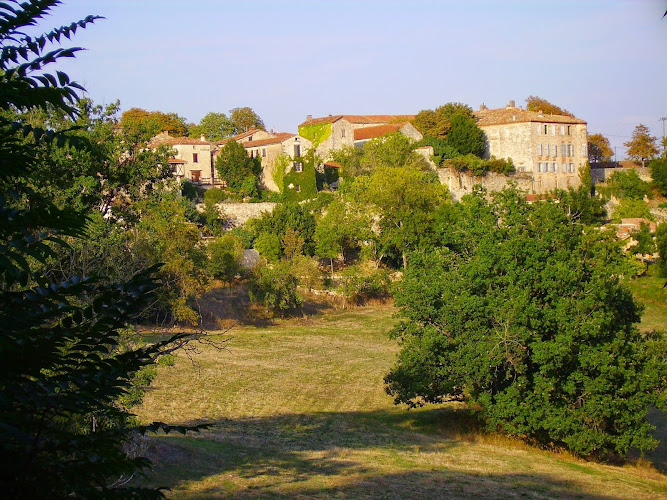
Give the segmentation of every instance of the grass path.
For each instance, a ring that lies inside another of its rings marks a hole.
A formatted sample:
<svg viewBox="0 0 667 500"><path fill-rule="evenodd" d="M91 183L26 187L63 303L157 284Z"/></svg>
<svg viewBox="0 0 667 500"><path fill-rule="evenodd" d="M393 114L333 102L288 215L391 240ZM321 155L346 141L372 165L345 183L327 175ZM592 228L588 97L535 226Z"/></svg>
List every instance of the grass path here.
<svg viewBox="0 0 667 500"><path fill-rule="evenodd" d="M648 468L616 467L579 461L567 456L545 452L495 436L467 432L467 414L455 405L409 411L393 405L390 397L384 393L382 379L395 358L397 347L386 335L393 322L391 309L379 307L329 313L307 321L295 320L258 328L250 326L234 327L226 352L204 346L194 365L184 356L179 356L174 367L161 369L137 414L143 422L158 420L173 423L210 422L212 428L199 434L154 437L149 457L157 464L147 482L171 487L170 498L279 498L312 499L345 498L429 499L434 498L618 498L653 499L667 496L666 477Z"/></svg>

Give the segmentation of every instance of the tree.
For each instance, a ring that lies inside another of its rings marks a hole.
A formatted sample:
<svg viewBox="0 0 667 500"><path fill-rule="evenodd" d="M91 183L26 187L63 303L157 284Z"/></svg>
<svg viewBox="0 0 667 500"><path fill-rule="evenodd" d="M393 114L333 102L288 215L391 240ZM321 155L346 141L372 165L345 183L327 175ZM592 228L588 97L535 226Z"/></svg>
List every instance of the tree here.
<svg viewBox="0 0 667 500"><path fill-rule="evenodd" d="M450 124L450 129L445 142L462 155L472 154L478 157L483 157L486 149L486 135L477 125L475 119L460 113L456 113L451 117Z"/></svg>
<svg viewBox="0 0 667 500"><path fill-rule="evenodd" d="M49 144L77 146L83 153L92 147L90 142L74 133L31 125L21 119L36 110L56 110L76 121L78 94L83 88L60 70L50 74L48 66L65 57L73 57L80 48L50 48L52 43L69 37L100 18L92 16L42 35L25 35L60 2L56 0L34 0L30 2L6 1L0 5L0 160L3 166L0 175L0 323L2 327L0 382L0 451L4 458L0 483L4 495L13 498L110 498L163 497L159 490L125 487L120 479L130 477L150 464L146 458L127 456L123 446L132 440L132 417L122 399L132 387L132 381L142 367L151 365L174 342L183 342L188 336L178 335L152 345L121 350L117 348L125 326L150 300L159 286L153 266L123 282L107 282L103 278L69 276L66 280L50 281L39 266L55 256L55 247L65 245L64 237L83 237L86 219L82 211L66 205L58 207L47 191L35 192L30 186L33 177L46 179L50 174L39 155ZM157 423L148 427L170 431L170 427Z"/></svg>
<svg viewBox="0 0 667 500"><path fill-rule="evenodd" d="M631 198L641 200L650 194L650 184L640 178L635 170L628 170L624 171L620 170L613 173L607 182L613 195L620 199L627 198Z"/></svg>
<svg viewBox="0 0 667 500"><path fill-rule="evenodd" d="M411 139L397 132L379 138L373 139L364 144L363 150L360 159L360 171L357 173L370 173L375 171L380 168L392 168L410 166L420 169L426 170L430 169L427 163L422 156L414 152L414 145Z"/></svg>
<svg viewBox="0 0 667 500"><path fill-rule="evenodd" d="M662 277L667 277L667 223L659 224L656 231L656 249L659 255L658 263L659 275Z"/></svg>
<svg viewBox="0 0 667 500"><path fill-rule="evenodd" d="M657 187L659 191L663 196L667 196L667 157L661 157L663 158L654 159L649 163L649 167L653 181L653 184Z"/></svg>
<svg viewBox="0 0 667 500"><path fill-rule="evenodd" d="M251 129L255 128L264 130L265 126L261 118L249 107L242 107L238 108L233 108L230 112L229 120L231 124L234 135L244 132L246 132Z"/></svg>
<svg viewBox="0 0 667 500"><path fill-rule="evenodd" d="M158 111L152 111L150 112L140 108L131 108L123 113L121 117L120 123L123 128L124 133L130 137L134 137L137 142L146 141L158 134L162 132L169 132L170 135L179 137L187 135L187 126L184 118L180 117L175 113L165 113Z"/></svg>
<svg viewBox="0 0 667 500"><path fill-rule="evenodd" d="M188 135L194 137L198 137L203 134L208 141L218 141L227 137L234 135L235 129L234 125L225 113L209 112L203 117L198 125L189 127Z"/></svg>
<svg viewBox="0 0 667 500"><path fill-rule="evenodd" d="M641 310L619 278L628 272L629 264L612 234L588 230L573 221L556 203L547 201L530 205L514 190L505 190L488 202L480 191L455 205L439 247L412 253L403 281L393 295L403 318L392 334L402 345L397 364L386 377L387 389L397 403L416 405L452 400L465 401L487 427L548 446L563 446L575 453L587 456L612 452L624 454L631 448L648 449L656 444L645 416L652 405L667 409L664 397L667 375L660 347L662 333L642 334L636 327Z"/></svg>
<svg viewBox="0 0 667 500"><path fill-rule="evenodd" d="M621 222L622 219L629 218L644 218L649 220L653 220L649 205L642 199L632 198L625 198L620 200L620 202L613 210L612 218L614 222Z"/></svg>
<svg viewBox="0 0 667 500"><path fill-rule="evenodd" d="M594 163L600 163L609 162L614 154L614 152L611 147L608 139L600 133L589 134L588 139L588 154L589 162Z"/></svg>
<svg viewBox="0 0 667 500"><path fill-rule="evenodd" d="M553 104L546 100L536 96L529 96L526 100L527 105L526 109L530 111L541 112L546 114L561 115L567 116L574 117L574 115L568 111Z"/></svg>
<svg viewBox="0 0 667 500"><path fill-rule="evenodd" d="M243 146L235 141L229 140L223 147L215 163L215 166L221 179L225 180L230 188L234 190L240 190L245 179L249 176L258 177L262 171L261 162L258 158L250 158L247 154Z"/></svg>
<svg viewBox="0 0 667 500"><path fill-rule="evenodd" d="M225 234L209 244L207 248L209 255L209 272L216 278L231 283L240 270L244 251L244 246L242 241L237 236L230 234Z"/></svg>
<svg viewBox="0 0 667 500"><path fill-rule="evenodd" d="M650 135L650 129L641 123L635 127L631 139L623 144L627 147L627 155L630 159L640 162L643 168L646 161L651 159L659 153L656 137Z"/></svg>
<svg viewBox="0 0 667 500"><path fill-rule="evenodd" d="M473 109L462 103L456 103L450 102L438 107L434 110L421 110L415 117L412 122L415 127L425 136L444 139L451 129L451 120L454 115L458 114L474 119Z"/></svg>
<svg viewBox="0 0 667 500"><path fill-rule="evenodd" d="M256 269L249 282L249 290L251 301L263 304L268 312L275 313L279 313L282 317L287 313L296 309L301 306L302 302L301 298L297 292L298 278L293 274L289 263L285 262L269 266L261 266Z"/></svg>

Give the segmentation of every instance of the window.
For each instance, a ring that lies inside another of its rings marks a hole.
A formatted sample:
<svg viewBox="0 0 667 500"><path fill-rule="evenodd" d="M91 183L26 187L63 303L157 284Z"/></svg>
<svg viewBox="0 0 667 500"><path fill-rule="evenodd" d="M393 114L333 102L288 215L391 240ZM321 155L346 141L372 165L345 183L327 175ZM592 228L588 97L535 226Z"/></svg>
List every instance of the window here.
<svg viewBox="0 0 667 500"><path fill-rule="evenodd" d="M537 126L537 133L540 134L541 134L541 126L539 123Z"/></svg>
<svg viewBox="0 0 667 500"><path fill-rule="evenodd" d="M302 172L303 170L303 163L299 162L294 162L293 167L295 172Z"/></svg>
<svg viewBox="0 0 667 500"><path fill-rule="evenodd" d="M569 124L567 127L567 135L572 135L572 132L571 127Z"/></svg>
<svg viewBox="0 0 667 500"><path fill-rule="evenodd" d="M193 153L193 163L198 163L198 153Z"/></svg>
<svg viewBox="0 0 667 500"><path fill-rule="evenodd" d="M562 163L561 166L562 173L567 173L567 165L566 163Z"/></svg>
<svg viewBox="0 0 667 500"><path fill-rule="evenodd" d="M552 144L552 155L553 157L557 157L558 155L558 147L555 143L553 146Z"/></svg>
<svg viewBox="0 0 667 500"><path fill-rule="evenodd" d="M294 147L294 158L299 158L301 155L301 151L300 144L295 144Z"/></svg>
<svg viewBox="0 0 667 500"><path fill-rule="evenodd" d="M566 144L561 144L561 156L564 157L566 156Z"/></svg>
<svg viewBox="0 0 667 500"><path fill-rule="evenodd" d="M551 172L556 172L556 164L554 161L551 165Z"/></svg>
<svg viewBox="0 0 667 500"><path fill-rule="evenodd" d="M582 144L582 157L586 157L587 155L587 146L584 144Z"/></svg>
<svg viewBox="0 0 667 500"><path fill-rule="evenodd" d="M574 157L574 148L572 144L568 144L568 156L572 157L573 155Z"/></svg>
<svg viewBox="0 0 667 500"><path fill-rule="evenodd" d="M538 162L538 172L541 172L542 170L542 162Z"/></svg>
<svg viewBox="0 0 667 500"><path fill-rule="evenodd" d="M262 157L266 157L267 156L267 152L266 148L262 148Z"/></svg>
<svg viewBox="0 0 667 500"><path fill-rule="evenodd" d="M551 128L551 133L552 135L556 135L556 125L552 125Z"/></svg>
<svg viewBox="0 0 667 500"><path fill-rule="evenodd" d="M346 131L347 130L343 129L341 131L341 137L344 138L346 137Z"/></svg>
<svg viewBox="0 0 667 500"><path fill-rule="evenodd" d="M543 156L543 146L542 144L538 144L538 156Z"/></svg>
<svg viewBox="0 0 667 500"><path fill-rule="evenodd" d="M565 135L565 127L566 126L562 125L560 127L560 133L561 135Z"/></svg>
<svg viewBox="0 0 667 500"><path fill-rule="evenodd" d="M569 163L569 171L570 173L574 173L574 165L573 163Z"/></svg>
<svg viewBox="0 0 667 500"><path fill-rule="evenodd" d="M544 128L543 128L545 136L547 133L548 135L548 125L546 124L544 124Z"/></svg>

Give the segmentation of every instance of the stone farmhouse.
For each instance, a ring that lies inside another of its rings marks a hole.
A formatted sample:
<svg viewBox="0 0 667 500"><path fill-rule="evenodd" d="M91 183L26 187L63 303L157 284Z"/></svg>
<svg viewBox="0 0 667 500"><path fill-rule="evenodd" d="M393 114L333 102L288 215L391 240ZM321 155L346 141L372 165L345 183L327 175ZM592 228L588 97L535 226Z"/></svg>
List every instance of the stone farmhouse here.
<svg viewBox="0 0 667 500"><path fill-rule="evenodd" d="M310 114L305 121L299 125L299 135L309 140L316 145L316 154L322 158L328 159L330 152L348 146L360 146L370 139L380 137L388 133L397 131L418 140L423 137L410 122L415 115L330 115L326 117L313 118ZM361 129L375 129L362 132Z"/></svg>
<svg viewBox="0 0 667 500"><path fill-rule="evenodd" d="M174 155L170 160L170 164L173 168L173 172L176 177L182 180L187 180L199 184L205 184L210 185L221 184L221 180L217 179L213 161L213 154L215 150L215 145L207 141L203 135L200 139L188 137L172 137L166 131L159 134L152 139L149 144L152 148L163 145L172 147L176 151Z"/></svg>
<svg viewBox="0 0 667 500"><path fill-rule="evenodd" d="M518 173L528 173L533 179L531 192L544 192L557 188L575 187L579 185L579 170L588 162L586 121L573 117L525 110L516 106L512 100L505 108L489 109L483 105L475 114L478 120L478 125L486 135L486 157L511 158Z"/></svg>

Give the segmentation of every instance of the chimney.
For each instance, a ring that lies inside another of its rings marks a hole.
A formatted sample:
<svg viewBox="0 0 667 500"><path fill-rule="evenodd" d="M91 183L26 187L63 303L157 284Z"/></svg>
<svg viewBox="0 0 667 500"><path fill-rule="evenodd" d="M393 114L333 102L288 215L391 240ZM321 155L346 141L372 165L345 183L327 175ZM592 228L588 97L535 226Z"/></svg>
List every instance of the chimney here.
<svg viewBox="0 0 667 500"><path fill-rule="evenodd" d="M201 134L200 139L200 141L205 142L206 142L206 138L204 134Z"/></svg>
<svg viewBox="0 0 667 500"><path fill-rule="evenodd" d="M515 106L515 102L514 100L510 100L508 106L508 108L514 108Z"/></svg>
<svg viewBox="0 0 667 500"><path fill-rule="evenodd" d="M488 109L486 105L483 103L482 103L479 110L482 111L486 110Z"/></svg>
<svg viewBox="0 0 667 500"><path fill-rule="evenodd" d="M307 115L306 121L312 120L313 119L312 115L308 114L310 115Z"/></svg>

